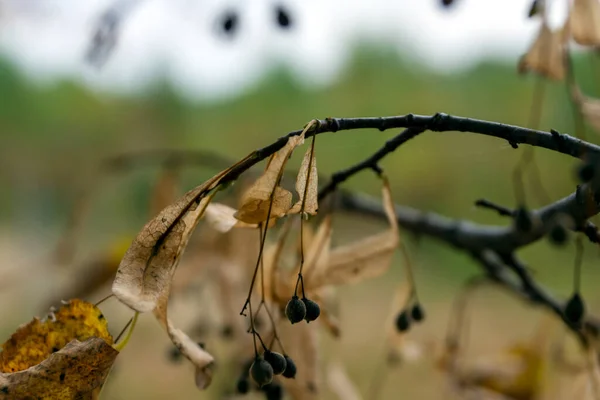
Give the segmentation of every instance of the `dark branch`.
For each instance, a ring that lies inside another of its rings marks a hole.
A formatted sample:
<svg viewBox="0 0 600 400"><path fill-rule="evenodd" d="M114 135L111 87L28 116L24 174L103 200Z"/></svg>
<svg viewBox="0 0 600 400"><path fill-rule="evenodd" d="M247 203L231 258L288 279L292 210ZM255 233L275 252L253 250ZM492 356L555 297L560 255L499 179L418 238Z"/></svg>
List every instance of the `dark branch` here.
<svg viewBox="0 0 600 400"><path fill-rule="evenodd" d="M494 280L501 282L513 291L562 315L562 306L540 288L514 258L515 251L542 238L549 230L558 216L566 215L591 238L598 239L595 227L589 225L587 220L599 212L600 188L600 178L596 177L589 182L578 187L576 192L542 208L531 212L533 220L539 221L527 232L519 231L515 223L508 226L489 226L451 219L431 213L424 213L408 207L396 206L396 215L399 223L405 230L421 235L431 236L476 256L482 266ZM510 125L442 114L423 116L409 114L404 116L373 118L326 119L313 121L313 127L305 133L306 139L318 134L343 130L374 129L382 130L408 128L389 141L376 153L354 166L334 174L331 182L320 190L319 199L323 199L337 188L339 184L364 169L380 170L377 163L400 146L425 131L446 132L454 131L469 132L495 137L508 141L511 145L526 144L544 148L582 159L600 155L600 147L573 137L553 131L549 133ZM299 135L302 131L298 130L281 137L272 144L254 152L231 167L219 182L223 184L234 181L242 174L283 147L291 136ZM374 199L342 192L336 199L337 204L348 210L354 210L377 216L384 215L380 203ZM503 255L500 263L493 263L487 259L489 254ZM518 282L504 276L511 271L517 277ZM208 188L197 194L197 201L206 194ZM593 324L595 334L600 333L599 324ZM186 213L185 209L174 222Z"/></svg>
<svg viewBox="0 0 600 400"><path fill-rule="evenodd" d="M514 210L508 208L497 204L485 199L480 199L475 202L475 204L477 207L489 209L497 212L500 216L504 216L513 217L514 215Z"/></svg>

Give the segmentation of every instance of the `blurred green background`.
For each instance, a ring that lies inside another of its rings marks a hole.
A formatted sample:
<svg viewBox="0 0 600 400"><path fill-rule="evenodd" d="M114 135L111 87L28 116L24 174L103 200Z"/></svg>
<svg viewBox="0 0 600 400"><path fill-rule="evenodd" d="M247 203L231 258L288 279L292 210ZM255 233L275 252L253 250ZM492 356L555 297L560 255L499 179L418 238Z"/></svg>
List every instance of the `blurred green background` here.
<svg viewBox="0 0 600 400"><path fill-rule="evenodd" d="M148 219L148 200L159 165L139 168L101 180L94 174L104 157L143 149L203 149L235 160L316 118L446 113L526 126L530 123L535 77L517 75L515 63L486 62L461 73L440 75L385 48L359 47L345 71L329 86L309 90L300 86L288 72L279 68L242 96L217 102L193 102L181 97L164 80L134 97L95 92L68 81L39 84L28 81L11 62L0 60L0 260L7 270L21 271L23 277L0 286L2 310L1 336L7 338L16 326L45 311L39 305L46 292L60 296L59 287L52 282L68 272L51 270L44 262L58 241L82 187L99 185L81 237L78 260L101 252L117 238L136 233ZM396 203L482 223L505 224L509 221L473 206L475 199L485 198L510 207L516 206L511 174L524 149L513 150L507 142L470 133L426 133L389 156L382 165L390 177ZM365 398L377 366L383 362L380 343L385 334L384 323L395 286L404 279L399 256L387 276L341 290L343 337L335 344L324 334L325 357L342 359ZM131 344L123 353L108 384L106 396L110 399L208 398L195 390L189 367L170 364L166 358L167 338L150 316L143 318ZM406 237L417 268L418 285L429 319L410 334L417 340L439 342L444 337L450 303L463 281L479 272L468 256L425 238L418 244ZM496 350L518 338L527 337L540 313L498 290L491 289L479 295L473 320L473 346L483 351ZM364 130L320 135L316 143L320 174L328 175L367 157L395 133ZM561 296L569 296L575 255L573 242L560 250L543 241L521 252L537 278ZM382 388L382 398L447 399L440 376L427 360L386 372L391 375ZM539 149L535 152L544 186L554 200L575 191L575 160ZM574 115L564 84L546 83L540 128L574 134ZM574 59L579 83L587 94L595 95L599 60L583 53ZM592 311L600 299L595 289L598 251L586 243L583 289ZM384 227L380 222L349 216L341 221L339 243ZM379 196L379 183L368 171L347 182L343 187ZM183 188L190 188L208 178L215 170L191 167L185 170ZM115 304L105 306L114 333L127 321L127 312ZM528 182L527 201L534 208L542 205ZM597 143L596 133L589 129L586 137ZM108 288L94 299L107 295Z"/></svg>

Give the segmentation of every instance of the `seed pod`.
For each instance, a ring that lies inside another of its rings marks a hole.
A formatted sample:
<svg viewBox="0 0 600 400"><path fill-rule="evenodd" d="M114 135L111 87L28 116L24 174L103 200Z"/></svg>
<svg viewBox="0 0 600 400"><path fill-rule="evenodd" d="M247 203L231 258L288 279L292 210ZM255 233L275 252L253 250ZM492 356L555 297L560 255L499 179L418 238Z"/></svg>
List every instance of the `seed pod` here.
<svg viewBox="0 0 600 400"><path fill-rule="evenodd" d="M306 314L306 307L303 301L298 298L295 294L286 305L285 314L288 319L292 324L300 322L305 318Z"/></svg>
<svg viewBox="0 0 600 400"><path fill-rule="evenodd" d="M574 324L578 325L581 323L585 313L585 305L583 300L580 294L576 291L571 297L567 303L565 309L565 316L568 321Z"/></svg>
<svg viewBox="0 0 600 400"><path fill-rule="evenodd" d="M261 387L268 384L272 382L273 376L273 369L269 363L261 356L257 356L254 361L250 369L250 374L255 382Z"/></svg>
<svg viewBox="0 0 600 400"><path fill-rule="evenodd" d="M402 310L404 311L400 312L396 319L396 327L399 332L403 332L407 331L410 327L410 319L408 314L406 310Z"/></svg>
<svg viewBox="0 0 600 400"><path fill-rule="evenodd" d="M265 394L265 396L266 400L279 400L283 399L283 396L284 392L283 388L280 384L276 382L272 382L272 383L263 387L262 390Z"/></svg>
<svg viewBox="0 0 600 400"><path fill-rule="evenodd" d="M582 164L581 164L578 169L577 171L577 175L580 181L584 183L591 181L594 177L595 173L595 167L593 163L586 162Z"/></svg>
<svg viewBox="0 0 600 400"><path fill-rule="evenodd" d="M291 20L289 14L285 8L280 5L278 5L275 9L276 17L278 26L284 29L287 29L291 27Z"/></svg>
<svg viewBox="0 0 600 400"><path fill-rule="evenodd" d="M423 309L419 303L417 303L412 307L411 314L412 319L416 322L420 322L421 321L425 318L425 314Z"/></svg>
<svg viewBox="0 0 600 400"><path fill-rule="evenodd" d="M286 363L286 368L283 373L282 376L293 379L295 377L297 370L296 366L293 360L288 356L284 354L284 356Z"/></svg>
<svg viewBox="0 0 600 400"><path fill-rule="evenodd" d="M532 218L529 212L524 206L520 206L516 211L515 216L515 225L518 231L525 233L530 232L533 227L533 223Z"/></svg>
<svg viewBox="0 0 600 400"><path fill-rule="evenodd" d="M273 369L274 375L278 375L283 373L286 369L286 360L284 356L280 353L267 350L263 355L265 360L270 364Z"/></svg>
<svg viewBox="0 0 600 400"><path fill-rule="evenodd" d="M550 231L549 238L553 244L558 245L562 245L566 243L568 239L568 231L562 224L558 223L552 227Z"/></svg>
<svg viewBox="0 0 600 400"><path fill-rule="evenodd" d="M249 392L250 386L249 380L245 377L240 377L237 382L236 387L236 392L240 394L246 394Z"/></svg>
<svg viewBox="0 0 600 400"><path fill-rule="evenodd" d="M307 322L310 322L315 320L319 317L320 313L320 308L318 304L316 302L306 298L303 298L302 300L306 308L306 313L305 318Z"/></svg>

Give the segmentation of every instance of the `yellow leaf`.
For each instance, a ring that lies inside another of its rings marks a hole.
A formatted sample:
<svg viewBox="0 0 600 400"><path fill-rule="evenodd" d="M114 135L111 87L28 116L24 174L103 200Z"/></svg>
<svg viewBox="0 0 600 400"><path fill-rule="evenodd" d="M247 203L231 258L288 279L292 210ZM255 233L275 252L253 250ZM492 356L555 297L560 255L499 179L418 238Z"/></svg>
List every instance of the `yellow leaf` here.
<svg viewBox="0 0 600 400"><path fill-rule="evenodd" d="M215 189L223 177L236 166L247 161L253 155L250 155L233 166L219 173L209 180L184 194L179 200L165 208L142 228L124 256L121 262L112 286L113 292L120 301L136 311L141 312L152 311L156 306L158 300L164 292L168 289L181 255L186 246L188 241L211 197L205 197L209 191Z"/></svg>
<svg viewBox="0 0 600 400"><path fill-rule="evenodd" d="M526 54L520 60L518 66L519 73L524 73L529 71L533 71L541 75L554 80L560 80L564 79L566 73L565 56L566 49L565 44L567 39L566 34L568 30L568 24L562 29L553 32L544 21L536 38Z"/></svg>
<svg viewBox="0 0 600 400"><path fill-rule="evenodd" d="M98 337L106 341L110 345L113 340L108 330L107 322L102 313L95 305L78 299L73 299L63 306L55 313L51 313L49 318L43 321L35 317L31 322L20 327L2 347L0 354L0 372L15 372L22 371L38 364L73 340L84 341L93 337Z"/></svg>
<svg viewBox="0 0 600 400"><path fill-rule="evenodd" d="M71 341L62 349L50 355L40 363L22 371L11 373L0 373L0 399L50 399L57 400L90 399L94 398L92 394L97 392L102 386L116 358L119 353L102 338L92 337L82 342L75 339Z"/></svg>
<svg viewBox="0 0 600 400"><path fill-rule="evenodd" d="M235 216L238 220L252 224L264 222L269 218L277 218L285 215L291 206L292 194L288 191L278 186L286 163L295 148L304 142L304 132L300 135L290 137L284 147L276 153L270 160L265 171L247 191L242 195L239 209Z"/></svg>
<svg viewBox="0 0 600 400"><path fill-rule="evenodd" d="M312 278L309 288L315 290L322 286L354 283L381 275L389 269L395 251L400 243L399 231L388 181L386 177L382 177L384 183L382 191L384 209L391 227L386 231L334 249L328 254L328 262L325 268L321 268Z"/></svg>
<svg viewBox="0 0 600 400"><path fill-rule="evenodd" d="M575 42L581 45L594 46L600 45L600 2L597 0L574 0L572 4L569 16L569 25L571 30L570 32Z"/></svg>
<svg viewBox="0 0 600 400"><path fill-rule="evenodd" d="M314 145L306 150L297 178L296 190L300 197L300 198L288 212L288 214L295 214L300 212L304 212L313 215L317 214L318 206L318 175L316 159L314 152Z"/></svg>

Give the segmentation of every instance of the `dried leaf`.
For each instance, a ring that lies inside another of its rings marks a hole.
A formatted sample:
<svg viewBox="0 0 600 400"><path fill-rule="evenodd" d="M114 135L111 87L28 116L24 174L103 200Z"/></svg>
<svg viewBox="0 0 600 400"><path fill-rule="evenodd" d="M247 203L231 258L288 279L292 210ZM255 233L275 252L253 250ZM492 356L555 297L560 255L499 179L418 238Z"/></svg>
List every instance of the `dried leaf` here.
<svg viewBox="0 0 600 400"><path fill-rule="evenodd" d="M566 34L568 31L568 24L560 30L552 31L545 22L543 22L538 35L526 54L520 60L518 66L519 73L524 73L532 70L537 73L548 78L556 80L560 80L564 79L566 72L565 54L566 50L565 45L567 39Z"/></svg>
<svg viewBox="0 0 600 400"><path fill-rule="evenodd" d="M235 165L219 173L201 185L187 192L176 202L167 207L145 225L134 240L121 262L112 286L113 292L120 301L136 311L141 312L152 311L156 306L158 300L169 287L172 278L181 255L208 202L206 195L209 191L217 187L221 179L235 166L248 160L252 154Z"/></svg>
<svg viewBox="0 0 600 400"><path fill-rule="evenodd" d="M195 380L196 386L200 389L205 389L211 384L214 364L214 358L208 352L203 349L187 335L182 331L174 327L167 315L168 300L170 291L166 290L158 300L157 306L154 310L154 315L167 332L172 342L175 346L195 367Z"/></svg>
<svg viewBox="0 0 600 400"><path fill-rule="evenodd" d="M528 346L515 346L505 353L500 354L494 357L486 357L459 373L459 381L467 386L484 388L507 396L516 399L535 399L542 389L542 373L545 366L539 353L531 350Z"/></svg>
<svg viewBox="0 0 600 400"><path fill-rule="evenodd" d="M307 250L305 264L303 270L303 275L307 282L309 282L311 278L319 269L327 266L329 259L329 250L331 246L332 228L332 219L331 214L327 214L324 218L319 227Z"/></svg>
<svg viewBox="0 0 600 400"><path fill-rule="evenodd" d="M289 138L285 146L274 155L270 160L265 171L247 191L242 195L239 209L235 216L238 220L251 224L265 222L269 215L269 208L271 211L269 218L277 218L285 215L291 206L292 194L288 191L278 186L286 163L295 148L304 142L304 133L297 136L293 136Z"/></svg>
<svg viewBox="0 0 600 400"><path fill-rule="evenodd" d="M83 342L73 340L60 350L52 354L39 364L18 372L10 373L0 373L0 399L38 399L43 394L43 398L60 400L85 399L91 399L93 393L102 386L116 358L119 353L102 338L93 337Z"/></svg>
<svg viewBox="0 0 600 400"><path fill-rule="evenodd" d="M359 391L348 375L342 364L337 363L329 366L327 378L329 389L341 400L361 400L362 398Z"/></svg>
<svg viewBox="0 0 600 400"><path fill-rule="evenodd" d="M354 283L381 275L389 269L395 251L400 243L399 232L389 185L387 178L383 177L384 183L382 191L384 209L391 227L386 231L334 249L329 253L327 266L319 270L312 279L310 286L313 291L322 286Z"/></svg>
<svg viewBox="0 0 600 400"><path fill-rule="evenodd" d="M52 313L45 321L35 318L30 322L18 328L8 341L3 344L0 354L0 372L11 373L25 370L40 363L53 353L61 349L68 343L75 339L83 341L93 337L98 337L106 341L110 345L113 340L108 330L107 322L102 313L95 305L78 299L73 299L61 307L56 313Z"/></svg>
<svg viewBox="0 0 600 400"><path fill-rule="evenodd" d="M237 210L224 204L218 203L212 203L208 205L205 214L206 220L213 228L220 232L225 233L232 229L233 227L254 228L258 227L258 224L251 224L243 222L235 218L234 215ZM271 221L269 225L272 225Z"/></svg>
<svg viewBox="0 0 600 400"><path fill-rule="evenodd" d="M570 32L575 42L581 45L594 46L600 45L600 2L597 0L574 0L572 4L569 16L569 20Z"/></svg>
<svg viewBox="0 0 600 400"><path fill-rule="evenodd" d="M307 150L305 154L297 177L296 190L300 197L300 198L288 212L288 214L295 214L301 212L307 213L311 215L316 215L318 208L318 175L316 158L314 154L314 146L310 146Z"/></svg>

